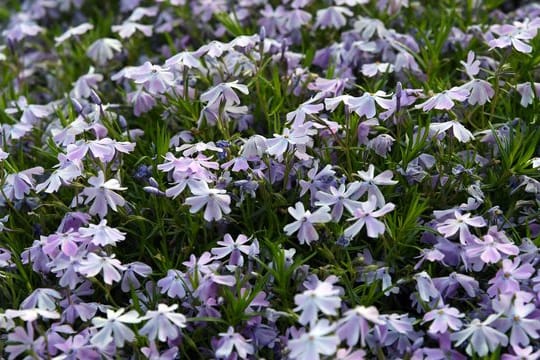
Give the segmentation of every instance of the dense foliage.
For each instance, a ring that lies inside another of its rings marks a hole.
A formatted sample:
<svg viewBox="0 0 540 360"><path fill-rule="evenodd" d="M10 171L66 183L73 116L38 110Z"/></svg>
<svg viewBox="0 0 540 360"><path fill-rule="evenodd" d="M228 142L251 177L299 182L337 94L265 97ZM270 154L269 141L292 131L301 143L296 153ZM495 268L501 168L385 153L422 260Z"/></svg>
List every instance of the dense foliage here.
<svg viewBox="0 0 540 360"><path fill-rule="evenodd" d="M0 324L0 354L6 359L207 359L465 359L540 359L540 129L538 116L540 107L540 3L493 0L282 0L120 0L7 0L0 10Z"/></svg>

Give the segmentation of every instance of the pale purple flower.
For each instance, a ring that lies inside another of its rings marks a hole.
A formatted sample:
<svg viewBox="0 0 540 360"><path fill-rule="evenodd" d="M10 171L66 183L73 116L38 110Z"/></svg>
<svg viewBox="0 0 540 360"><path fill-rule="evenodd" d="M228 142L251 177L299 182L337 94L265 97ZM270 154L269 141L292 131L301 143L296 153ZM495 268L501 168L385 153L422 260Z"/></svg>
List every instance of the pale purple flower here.
<svg viewBox="0 0 540 360"><path fill-rule="evenodd" d="M90 58L97 64L101 66L105 65L106 63L114 57L114 53L122 51L122 46L121 42L115 39L111 38L101 38L92 43L86 51L86 55Z"/></svg>
<svg viewBox="0 0 540 360"><path fill-rule="evenodd" d="M127 93L127 101L133 105L133 112L135 116L140 116L140 115L149 111L157 104L156 97L144 91L142 86L138 86L136 90L131 92Z"/></svg>
<svg viewBox="0 0 540 360"><path fill-rule="evenodd" d="M109 206L113 211L117 212L117 206L124 206L125 202L124 198L116 193L115 191L122 191L128 189L124 187L121 187L119 181L115 179L111 179L106 182L103 171L99 171L98 176L94 176L89 179L88 182L93 187L85 187L81 194L86 196L85 204L92 202L89 212L92 215L98 215L102 218L106 216L108 211Z"/></svg>
<svg viewBox="0 0 540 360"><path fill-rule="evenodd" d="M80 334L76 334L78 335L68 337L64 342L54 344L55 348L60 349L61 354L55 357L54 360L70 360L74 359L79 360L97 360L101 357L97 348L90 343L88 337Z"/></svg>
<svg viewBox="0 0 540 360"><path fill-rule="evenodd" d="M43 350L44 345L44 338L41 336L34 340L34 329L32 323L26 323L26 329L20 326L16 327L13 331L8 333L7 340L8 345L3 349L10 355L6 358L9 360L14 360L22 357L18 357L27 351L28 351L37 355Z"/></svg>
<svg viewBox="0 0 540 360"><path fill-rule="evenodd" d="M231 201L230 196L226 194L226 190L218 189L210 189L205 181L199 181L190 187L193 196L186 198L185 204L190 206L190 213L196 213L201 209L206 206L204 214L204 218L206 221L219 220L223 217L223 214L228 214L232 211L229 206Z"/></svg>
<svg viewBox="0 0 540 360"><path fill-rule="evenodd" d="M318 29L316 28L325 29L330 28L339 29L346 25L347 17L353 16L353 12L346 7L340 6L330 6L330 7L323 9L317 11L316 16L316 21L314 25L313 24L313 29Z"/></svg>
<svg viewBox="0 0 540 360"><path fill-rule="evenodd" d="M493 310L503 314L497 321L498 329L505 332L511 329L510 338L510 345L514 348L518 348L521 346L527 346L530 342L530 338L535 339L540 338L540 321L536 312L536 305L530 301L534 298L533 294L518 291L515 293L500 294L499 298L493 301Z"/></svg>
<svg viewBox="0 0 540 360"><path fill-rule="evenodd" d="M454 209L453 218L449 218L444 221L436 226L437 231L439 231L444 237L448 238L453 236L458 233L461 243L465 245L470 240L471 234L469 228L469 226L477 228L485 227L487 225L484 219L480 216L472 217L470 213L462 214Z"/></svg>
<svg viewBox="0 0 540 360"><path fill-rule="evenodd" d="M459 142L466 143L474 139L474 135L463 125L455 120L451 120L453 121L448 121L440 123L430 123L429 129L431 136L437 136L451 129L453 135Z"/></svg>
<svg viewBox="0 0 540 360"><path fill-rule="evenodd" d="M455 295L459 287L463 288L469 297L475 297L479 289L479 282L472 277L454 272L449 275L444 277L433 278L432 280L435 286L440 292L444 297L451 297Z"/></svg>
<svg viewBox="0 0 540 360"><path fill-rule="evenodd" d="M359 340L361 347L365 347L366 343L365 339L370 329L368 321L375 324L383 324L383 321L379 317L379 313L376 307L372 306L366 307L360 305L347 311L339 321L336 333L341 340L347 340L347 345L351 347L356 346Z"/></svg>
<svg viewBox="0 0 540 360"><path fill-rule="evenodd" d="M480 61L476 58L475 60L475 54L473 51L469 51L467 57L467 62L460 61L460 63L464 66L466 74L472 79L473 78L480 72Z"/></svg>
<svg viewBox="0 0 540 360"><path fill-rule="evenodd" d="M311 136L317 132L310 128L312 124L306 123L292 129L284 128L282 134L274 134L274 138L267 139L266 144L266 152L271 155L275 156L279 161L283 156L288 150L294 151L295 156L301 159L309 158L305 151L306 146L312 144L313 140Z"/></svg>
<svg viewBox="0 0 540 360"><path fill-rule="evenodd" d="M488 43L490 50L494 48L506 48L512 46L517 51L523 53L531 53L534 48L527 42L536 36L536 32L524 30L509 24L505 24L501 25L497 24L491 26L490 30L500 37L490 40Z"/></svg>
<svg viewBox="0 0 540 360"><path fill-rule="evenodd" d="M2 35L10 42L18 42L22 40L27 37L32 37L45 32L45 28L38 25L32 20L28 16L26 13L20 13L15 16L16 20L12 26L7 29L2 31Z"/></svg>
<svg viewBox="0 0 540 360"><path fill-rule="evenodd" d="M231 325L225 333L219 333L220 339L218 347L216 350L215 355L218 358L227 358L235 351L238 356L242 359L246 359L250 355L254 354L255 350L252 344L251 344L240 334L235 332L233 327Z"/></svg>
<svg viewBox="0 0 540 360"><path fill-rule="evenodd" d="M301 245L305 243L309 244L313 241L318 241L319 236L313 224L325 223L331 221L331 215L329 214L330 208L326 206L322 206L312 213L308 210L305 210L304 206L301 202L297 202L294 207L289 207L288 210L289 213L296 221L286 225L283 229L288 236L290 236L298 231L297 237Z"/></svg>
<svg viewBox="0 0 540 360"><path fill-rule="evenodd" d="M96 89L99 82L103 81L103 74L95 73L95 69L91 66L88 73L83 75L79 77L73 85L73 89L70 93L71 96L75 98L87 98L91 96L92 91Z"/></svg>
<svg viewBox="0 0 540 360"><path fill-rule="evenodd" d="M335 330L335 325L331 324L326 319L322 319L312 326L309 332L303 334L298 338L289 340L288 345L290 352L289 356L293 359L300 360L320 360L321 355L331 356L336 353L340 340L336 335L329 335Z"/></svg>
<svg viewBox="0 0 540 360"><path fill-rule="evenodd" d="M40 318L45 319L60 319L60 314L56 311L37 308L29 308L27 309L15 310L9 309L5 311L4 315L8 318L12 319L19 318L24 321L30 323L35 321Z"/></svg>
<svg viewBox="0 0 540 360"><path fill-rule="evenodd" d="M243 84L239 84L237 80L229 83L222 83L215 86L201 95L200 98L201 102L220 105L222 102L232 105L240 104L240 100L236 92L237 91L245 95L249 95L249 91L247 86Z"/></svg>
<svg viewBox="0 0 540 360"><path fill-rule="evenodd" d="M446 305L441 308L434 309L426 313L423 318L423 323L432 322L428 330L429 333L434 334L442 334L447 332L449 328L455 331L461 329L463 322L459 319L464 317L465 315L461 313L458 309Z"/></svg>
<svg viewBox="0 0 540 360"><path fill-rule="evenodd" d="M438 290L433 283L431 278L428 273L424 271L416 274L412 277L416 280L416 286L420 299L424 301L424 302L428 302L432 299L436 299L440 298L440 294Z"/></svg>
<svg viewBox="0 0 540 360"><path fill-rule="evenodd" d="M367 172L359 170L356 174L363 180L360 184L359 192L358 195L361 196L367 191L368 199L374 196L376 199L376 206L380 207L384 206L386 202L382 193L378 186L387 186L394 185L398 183L396 180L392 180L393 174L391 170L386 170L376 176L375 175L375 168L373 164L369 164Z"/></svg>
<svg viewBox="0 0 540 360"><path fill-rule="evenodd" d="M364 226L366 227L368 237L372 238L376 238L383 234L386 231L384 223L377 219L378 218L394 210L395 206L393 203L387 203L381 208L377 210L377 200L375 196L371 196L367 202L358 202L356 207L355 207L352 212L353 217L347 220L355 222L344 230L344 236L348 238L353 238L359 233Z"/></svg>
<svg viewBox="0 0 540 360"><path fill-rule="evenodd" d="M157 338L159 341L163 342L176 339L180 333L180 329L185 328L187 320L183 314L177 313L174 311L178 308L178 304L173 304L172 306L168 306L165 304L158 304L158 308L156 311L150 310L143 316L139 319L143 321L148 320L144 326L139 330L139 334L147 336L149 340L153 341Z"/></svg>
<svg viewBox="0 0 540 360"><path fill-rule="evenodd" d="M330 186L329 192L319 191L316 192L315 197L317 199L316 206L325 206L332 207L331 215L333 221L338 222L342 216L344 207L350 211L354 211L356 201L359 197L358 191L362 185L356 181L346 185L342 183L337 190L334 186Z"/></svg>
<svg viewBox="0 0 540 360"><path fill-rule="evenodd" d="M187 51L183 51L175 55L165 61L165 66L168 67L179 70L179 71L183 71L187 68L188 69L196 68L194 69L202 69L202 65L200 59L191 52Z"/></svg>
<svg viewBox="0 0 540 360"><path fill-rule="evenodd" d="M106 310L107 318L98 317L92 318L92 323L96 329L101 329L93 335L91 339L91 343L96 346L102 348L107 347L112 341L119 348L123 347L125 342L132 342L135 338L135 334L129 327L123 324L135 324L141 321L137 312L133 310L126 313L124 308L121 308L116 311L109 309Z"/></svg>
<svg viewBox="0 0 540 360"><path fill-rule="evenodd" d="M521 106L526 108L533 103L533 100L538 97L539 97L540 93L540 83L533 82L531 86L530 81L525 83L521 83L516 85L516 89L521 96L521 100L520 102ZM534 91L533 88L533 84L534 86Z"/></svg>
<svg viewBox="0 0 540 360"><path fill-rule="evenodd" d="M34 189L35 183L33 176L40 175L45 171L42 167L34 167L29 169L24 170L17 173L9 174L5 177L3 191L3 193L0 197L0 202L4 200L4 194L10 200L19 200L24 199L25 195L29 194L32 189Z"/></svg>
<svg viewBox="0 0 540 360"><path fill-rule="evenodd" d="M299 105L297 109L291 112L287 113L286 117L287 123L292 123L292 128L296 128L296 127L301 125L305 123L306 116L310 115L317 114L324 109L324 105L321 103L314 104L315 102L321 100L315 97Z"/></svg>
<svg viewBox="0 0 540 360"><path fill-rule="evenodd" d="M285 12L282 19L284 24L284 28L288 31L291 31L299 29L303 26L309 23L312 17L312 15L308 12L299 8L294 8Z"/></svg>
<svg viewBox="0 0 540 360"><path fill-rule="evenodd" d="M64 42L72 37L83 35L94 28L94 25L89 23L82 23L82 24L72 27L67 30L61 35L57 37L54 37L55 42L55 46L58 46Z"/></svg>
<svg viewBox="0 0 540 360"><path fill-rule="evenodd" d="M89 253L87 257L81 261L77 271L88 277L93 277L102 272L103 279L106 284L110 285L114 282L119 282L121 279L121 272L125 271L125 266L123 266L119 260L115 259L115 255L107 256L100 256L94 253Z"/></svg>
<svg viewBox="0 0 540 360"><path fill-rule="evenodd" d="M475 257L479 256L481 260L487 264L499 262L502 258L511 255L519 255L519 248L510 241L502 231L497 231L496 225L489 228L488 233L480 239L472 236L472 241L465 249L466 254L470 257Z"/></svg>
<svg viewBox="0 0 540 360"><path fill-rule="evenodd" d="M107 219L102 219L99 224L95 225L93 224L89 224L88 227L83 228L79 228L79 234L84 237L91 238L92 243L97 246L102 246L111 245L116 246L117 242L125 240L125 236L126 234L114 228L107 226Z"/></svg>
<svg viewBox="0 0 540 360"><path fill-rule="evenodd" d="M514 346L512 348L514 354L503 354L501 358L501 360L536 360L540 359L540 350L538 350L530 346L523 348L522 348ZM538 351L533 351L536 350Z"/></svg>
<svg viewBox="0 0 540 360"><path fill-rule="evenodd" d="M368 148L373 150L376 154L386 159L387 154L391 151L392 146L395 140L393 137L388 134L379 134L374 138L370 140L367 145Z"/></svg>
<svg viewBox="0 0 540 360"><path fill-rule="evenodd" d="M178 358L179 350L177 346L168 347L164 352L160 353L157 347L155 342L151 341L148 347L142 347L141 352L145 355L147 359L156 360L174 360Z"/></svg>
<svg viewBox="0 0 540 360"><path fill-rule="evenodd" d="M462 85L461 88L465 89L470 92L470 94L467 100L471 105L483 105L491 100L495 93L490 83L484 80L480 79L473 79L468 82Z"/></svg>
<svg viewBox="0 0 540 360"><path fill-rule="evenodd" d="M162 94L175 85L174 79L175 80L173 73L168 68L164 68L158 65L154 65L147 61L144 64L131 70L126 76L127 77L134 80L136 84L144 86L142 87L151 94Z"/></svg>
<svg viewBox="0 0 540 360"><path fill-rule="evenodd" d="M136 261L125 265L125 270L122 277L121 286L122 291L128 292L132 289L138 289L141 285L136 275L143 277L147 277L152 274L152 268L144 263Z"/></svg>
<svg viewBox="0 0 540 360"><path fill-rule="evenodd" d="M368 119L372 118L377 114L376 107L376 103L384 108L386 104L385 100L386 100L389 95L384 92L380 90L374 93L364 93L363 96L350 98L348 101L350 111L357 113L360 117L364 116Z"/></svg>
<svg viewBox="0 0 540 360"><path fill-rule="evenodd" d="M440 93L434 95L429 99L423 103L419 104L414 107L417 109L421 109L425 112L429 111L433 109L444 110L450 110L455 106L454 101L464 102L469 96L469 90L462 88L454 87L449 90L446 90Z"/></svg>
<svg viewBox="0 0 540 360"><path fill-rule="evenodd" d="M152 36L153 29L153 25L146 25L132 21L128 20L119 25L112 25L111 30L119 35L121 39L126 39L132 37L135 32L138 31L147 37Z"/></svg>
<svg viewBox="0 0 540 360"><path fill-rule="evenodd" d="M68 160L63 154L58 154L61 159L61 163L55 166L57 169L53 171L47 180L42 183L38 184L35 188L36 192L40 192L53 193L58 191L62 185L66 184L70 184L73 180L82 175L80 167L73 163Z"/></svg>
<svg viewBox="0 0 540 360"><path fill-rule="evenodd" d="M57 306L57 301L63 298L62 295L55 290L48 288L38 288L31 293L21 304L20 307L23 309L31 309L36 308L44 310L52 311L56 310Z"/></svg>
<svg viewBox="0 0 540 360"><path fill-rule="evenodd" d="M158 281L157 285L161 290L161 294L167 293L168 297L182 299L186 296L186 292L188 288L186 281L187 280L184 273L178 270L173 269L169 269L166 276Z"/></svg>
<svg viewBox="0 0 540 360"><path fill-rule="evenodd" d="M242 266L244 262L244 257L243 259L242 253L249 256L254 254L254 249L253 245L246 244L252 240L245 235L241 234L234 241L230 234L225 234L223 241L218 241L217 243L221 247L215 247L210 251L215 257L215 259L221 259L229 255L229 264L236 266Z"/></svg>
<svg viewBox="0 0 540 360"><path fill-rule="evenodd" d="M490 326L499 316L498 314L491 314L486 320L482 321L476 318L462 330L451 335L451 339L455 342L455 347L459 346L468 340L466 351L470 356L476 354L482 357L491 352L493 352L500 346L506 346L508 343L508 337L503 333Z"/></svg>
<svg viewBox="0 0 540 360"><path fill-rule="evenodd" d="M56 256L59 252L59 250L64 254L68 256L75 256L78 250L78 243L84 242L79 233L70 230L63 233L58 233L52 234L46 237L40 236L43 243L43 252L48 255L52 257Z"/></svg>
<svg viewBox="0 0 540 360"><path fill-rule="evenodd" d="M520 290L520 281L527 280L534 274L535 270L533 266L527 263L521 264L521 261L519 257L515 257L513 261L509 259L504 259L502 262L502 267L496 274L494 278L490 279L488 283L493 285L487 289L487 293L494 297L497 293L501 293L505 294L510 293L514 293Z"/></svg>
<svg viewBox="0 0 540 360"><path fill-rule="evenodd" d="M341 299L339 296L341 290L333 285L337 280L335 276L330 276L324 281L316 280L315 284L309 284L309 288L302 293L295 295L294 300L297 307L293 310L297 312L302 311L298 321L304 325L310 323L312 327L318 319L318 312L320 311L326 315L337 315L337 310L341 304Z"/></svg>
<svg viewBox="0 0 540 360"><path fill-rule="evenodd" d="M363 64L361 70L361 71L364 76L369 77L373 77L377 75L379 73L385 74L386 73L390 73L394 72L394 67L392 64L388 63L383 63L375 62L377 63Z"/></svg>

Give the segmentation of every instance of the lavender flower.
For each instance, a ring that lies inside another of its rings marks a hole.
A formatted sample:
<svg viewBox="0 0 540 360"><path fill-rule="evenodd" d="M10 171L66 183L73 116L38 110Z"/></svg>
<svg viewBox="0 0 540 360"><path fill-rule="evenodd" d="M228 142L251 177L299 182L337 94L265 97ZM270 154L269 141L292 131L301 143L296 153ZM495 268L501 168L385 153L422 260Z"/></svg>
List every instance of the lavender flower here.
<svg viewBox="0 0 540 360"><path fill-rule="evenodd" d="M148 310L145 315L140 318L141 321L148 320L144 326L138 331L142 335L146 335L151 342L157 338L159 341L164 342L168 339L173 340L179 336L181 328L185 328L187 320L184 315L174 312L178 307L177 303L170 306L163 304L158 304L158 308L157 311Z"/></svg>
<svg viewBox="0 0 540 360"><path fill-rule="evenodd" d="M290 236L298 231L297 237L301 245L305 243L309 244L313 241L318 241L319 236L313 224L325 223L331 221L331 215L329 214L330 208L326 206L322 206L312 213L308 210L305 210L304 206L301 202L297 202L294 208L289 206L288 211L289 213L296 221L286 225L283 229L288 236Z"/></svg>
<svg viewBox="0 0 540 360"><path fill-rule="evenodd" d="M93 335L91 339L92 344L98 347L105 347L112 342L118 347L123 347L125 342L132 342L135 338L135 334L129 327L123 324L135 324L141 321L136 311L133 310L126 313L124 307L114 311L108 308L106 312L108 318L97 317L92 319L92 323L96 329L101 329Z"/></svg>

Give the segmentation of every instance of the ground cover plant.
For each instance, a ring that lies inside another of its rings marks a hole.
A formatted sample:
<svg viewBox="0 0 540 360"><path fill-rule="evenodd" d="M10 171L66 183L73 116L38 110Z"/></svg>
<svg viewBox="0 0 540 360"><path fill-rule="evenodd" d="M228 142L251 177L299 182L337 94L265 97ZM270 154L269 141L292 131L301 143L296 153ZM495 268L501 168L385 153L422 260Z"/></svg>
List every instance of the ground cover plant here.
<svg viewBox="0 0 540 360"><path fill-rule="evenodd" d="M0 10L0 351L6 359L413 359L540 359L540 122L538 114L540 107L540 2L495 0L279 0L153 0L5 0Z"/></svg>

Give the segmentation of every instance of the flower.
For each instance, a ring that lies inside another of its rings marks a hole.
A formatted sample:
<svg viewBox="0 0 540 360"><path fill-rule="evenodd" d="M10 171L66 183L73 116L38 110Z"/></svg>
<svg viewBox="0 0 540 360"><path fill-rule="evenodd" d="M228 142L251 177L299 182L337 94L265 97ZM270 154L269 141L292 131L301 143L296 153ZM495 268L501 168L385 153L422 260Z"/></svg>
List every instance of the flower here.
<svg viewBox="0 0 540 360"><path fill-rule="evenodd" d="M162 66L151 64L148 60L144 64L131 70L126 76L134 80L136 84L143 86L143 88L151 94L162 94L174 86L174 76L170 69L160 67Z"/></svg>
<svg viewBox="0 0 540 360"><path fill-rule="evenodd" d="M472 236L472 241L465 250L466 254L470 257L474 257L479 256L482 261L488 264L491 263L496 263L500 261L503 256L515 255L519 255L519 249L515 244L511 243L503 232L497 231L496 225L489 228L488 233L480 239Z"/></svg>
<svg viewBox="0 0 540 360"><path fill-rule="evenodd" d="M343 235L348 238L352 238L356 236L365 225L368 233L366 234L371 238L376 238L385 232L385 227L384 223L376 219L394 210L395 206L393 203L386 203L383 207L378 210L375 210L377 206L377 201L376 196L372 195L367 202L357 202L357 207L352 212L353 217L347 220L350 221L355 221L352 225L346 228Z"/></svg>
<svg viewBox="0 0 540 360"><path fill-rule="evenodd" d="M457 121L453 120L449 121L440 123L432 123L429 125L429 129L431 136L437 136L451 129L453 135L459 142L466 143L474 139L474 135L464 126Z"/></svg>
<svg viewBox="0 0 540 360"><path fill-rule="evenodd" d="M73 27L72 27L67 30L61 35L57 37L54 37L56 47L57 46L58 46L70 38L76 36L82 35L91 30L94 28L94 25L89 23L83 23L77 26Z"/></svg>
<svg viewBox="0 0 540 360"><path fill-rule="evenodd" d="M102 219L98 225L90 224L85 228L79 228L79 234L83 237L91 238L92 243L97 246L102 246L111 245L115 246L117 242L125 240L125 236L126 234L114 228L107 226L107 219Z"/></svg>
<svg viewBox="0 0 540 360"><path fill-rule="evenodd" d="M377 201L376 202L376 206L381 207L385 205L385 200L383 195L381 191L378 186L387 186L394 185L399 182L395 180L392 180L393 174L391 170L386 170L376 176L374 175L375 169L374 164L369 164L367 172L363 171L358 171L357 173L359 177L363 180L360 184L358 196L362 196L367 190L368 198L375 196Z"/></svg>
<svg viewBox="0 0 540 360"><path fill-rule="evenodd" d="M320 354L331 356L335 353L340 342L339 338L335 335L328 335L335 330L335 325L330 324L328 320L322 319L311 327L310 331L301 335L299 338L289 340L288 345L290 352L289 356L293 359L302 360L320 360Z"/></svg>
<svg viewBox="0 0 540 360"><path fill-rule="evenodd" d="M360 183L355 181L346 185L342 183L337 190L334 186L330 186L329 193L322 191L316 191L315 198L319 201L315 202L315 206L333 206L331 213L333 221L338 222L342 217L344 206L350 211L353 211L355 202L359 197L358 191L361 187Z"/></svg>
<svg viewBox="0 0 540 360"><path fill-rule="evenodd" d="M488 43L491 51L494 48L505 48L511 46L517 51L523 53L531 53L533 49L531 45L526 41L533 39L536 35L536 31L533 31L525 29L521 29L513 25L507 24L501 25L497 24L492 26L490 30L500 37L490 40Z"/></svg>
<svg viewBox="0 0 540 360"><path fill-rule="evenodd" d="M534 274L535 270L531 264L527 263L520 265L521 261L519 257L515 257L513 261L509 259L504 259L502 262L502 267L496 274L494 278L490 279L488 283L493 285L487 289L488 294L492 296L496 295L498 293L514 293L520 290L520 281L529 279Z"/></svg>
<svg viewBox="0 0 540 360"><path fill-rule="evenodd" d="M38 288L31 293L20 305L22 309L31 309L36 308L44 310L52 311L56 310L57 304L57 300L62 299L62 295L56 291L52 289L46 288Z"/></svg>
<svg viewBox="0 0 540 360"><path fill-rule="evenodd" d="M168 340L168 339L173 340L178 337L180 332L179 329L186 327L186 317L182 314L173 312L178 308L178 304L173 304L172 306L168 306L165 304L158 304L158 308L157 311L148 310L145 315L140 318L140 320L148 320L144 326L139 330L139 334L147 336L149 340L153 341L157 338L159 341L164 342Z"/></svg>
<svg viewBox="0 0 540 360"><path fill-rule="evenodd" d="M231 212L230 206L230 196L226 194L226 190L218 189L210 189L205 181L193 182L190 188L192 193L194 196L186 198L185 203L186 204L191 206L190 213L195 213L205 206L204 218L206 221L219 220L223 217L223 213L227 214Z"/></svg>
<svg viewBox="0 0 540 360"><path fill-rule="evenodd" d="M464 102L469 96L469 90L462 88L458 87L454 87L449 90L446 90L440 93L434 95L429 99L423 103L419 104L414 107L417 109L421 109L425 112L429 111L433 109L444 110L451 110L454 106L454 101Z"/></svg>
<svg viewBox="0 0 540 360"><path fill-rule="evenodd" d="M319 279L315 278L315 284L305 283L309 288L302 293L295 295L294 300L297 306L293 311L302 311L302 312L298 321L305 326L308 322L313 326L318 319L317 314L320 311L327 315L337 315L337 309L341 306L340 289L333 286L337 279L336 277L330 275L326 280L321 282Z"/></svg>
<svg viewBox="0 0 540 360"><path fill-rule="evenodd" d="M101 38L92 43L86 51L86 55L99 65L102 66L106 64L110 60L114 57L114 53L122 51L122 46L121 42L115 39L111 38Z"/></svg>
<svg viewBox="0 0 540 360"><path fill-rule="evenodd" d="M211 250L211 252L215 257L215 259L222 259L230 254L229 265L242 266L244 262L243 253L249 256L253 253L254 248L253 245L245 245L252 239L240 233L235 241L230 234L225 234L223 241L219 241L216 243L222 247L216 247Z"/></svg>
<svg viewBox="0 0 540 360"><path fill-rule="evenodd" d="M490 326L499 316L498 314L491 314L486 320L482 321L476 318L462 330L451 335L451 339L456 342L455 347L459 346L468 340L468 344L465 351L471 356L476 354L482 357L495 350L500 346L506 346L508 343L508 339L506 335Z"/></svg>
<svg viewBox="0 0 540 360"><path fill-rule="evenodd" d="M220 338L219 345L214 355L218 358L228 358L235 349L238 356L243 359L247 358L248 355L254 354L254 347L240 334L235 332L233 327L231 325L225 333L219 333Z"/></svg>
<svg viewBox="0 0 540 360"><path fill-rule="evenodd" d="M100 256L94 253L89 253L87 257L81 261L78 270L80 273L88 277L95 277L98 273L103 272L103 279L106 284L110 285L114 282L117 282L121 280L121 276L120 271L124 271L125 267L116 259L114 254L110 256Z"/></svg>
<svg viewBox="0 0 540 360"><path fill-rule="evenodd" d="M377 324L383 324L383 321L379 317L379 313L376 307L372 306L366 307L360 305L347 311L342 319L338 323L338 327L336 332L340 339L347 341L347 345L351 347L355 346L358 342L359 338L362 348L366 345L365 339L369 331L368 321Z"/></svg>
<svg viewBox="0 0 540 360"><path fill-rule="evenodd" d="M135 334L129 327L123 324L135 324L141 321L135 309L124 314L126 308L121 308L116 311L109 309L106 310L107 318L98 317L92 318L92 323L96 329L101 329L91 337L91 343L97 347L104 348L113 341L117 347L122 347L126 341L131 342L135 339Z"/></svg>
<svg viewBox="0 0 540 360"><path fill-rule="evenodd" d="M94 176L89 179L88 182L93 187L85 187L81 194L86 196L85 204L92 202L89 212L92 215L98 215L102 218L107 215L107 206L116 212L117 210L117 206L124 206L125 202L124 198L116 193L115 191L122 191L128 189L124 187L121 187L119 181L115 179L111 179L105 182L104 174L103 171L99 171L98 176Z"/></svg>
<svg viewBox="0 0 540 360"><path fill-rule="evenodd" d="M493 301L493 310L503 314L497 321L498 328L505 333L511 328L510 339L510 345L514 348L518 348L521 346L527 346L530 342L530 338L535 339L540 338L540 322L536 313L536 305L530 301L534 298L534 294L518 291L514 293L504 294L500 294L498 298Z"/></svg>
<svg viewBox="0 0 540 360"><path fill-rule="evenodd" d="M172 298L176 297L180 299L184 298L186 295L186 291L187 287L186 283L185 274L178 270L172 269L168 269L166 277L161 279L157 282L157 286L161 288L161 293L167 293L168 296Z"/></svg>
<svg viewBox="0 0 540 360"><path fill-rule="evenodd" d="M340 6L330 6L330 7L323 9L317 11L315 24L313 26L313 30L318 28L322 29L331 28L339 29L346 25L346 16L353 16L353 12L346 7Z"/></svg>
<svg viewBox="0 0 540 360"><path fill-rule="evenodd" d="M449 328L455 331L459 330L462 326L462 321L459 319L464 317L464 314L460 313L458 309L445 305L444 307L432 310L426 313L423 318L423 323L433 321L428 330L429 333L434 334L439 334L446 333Z"/></svg>
<svg viewBox="0 0 540 360"><path fill-rule="evenodd" d="M324 223L331 221L331 215L329 214L330 208L326 206L322 206L312 213L308 210L306 211L303 204L301 202L297 202L294 208L289 206L288 212L296 221L286 225L283 229L288 236L289 236L298 231L298 239L301 244L307 243L308 245L313 241L318 241L319 236L314 227L313 224Z"/></svg>
<svg viewBox="0 0 540 360"><path fill-rule="evenodd" d="M469 226L478 228L486 226L485 220L481 216L471 217L471 213L462 214L454 209L454 219L450 218L441 223L436 226L437 231L447 238L452 236L459 232L459 236L461 243L465 245L469 241L472 236L469 229Z"/></svg>

